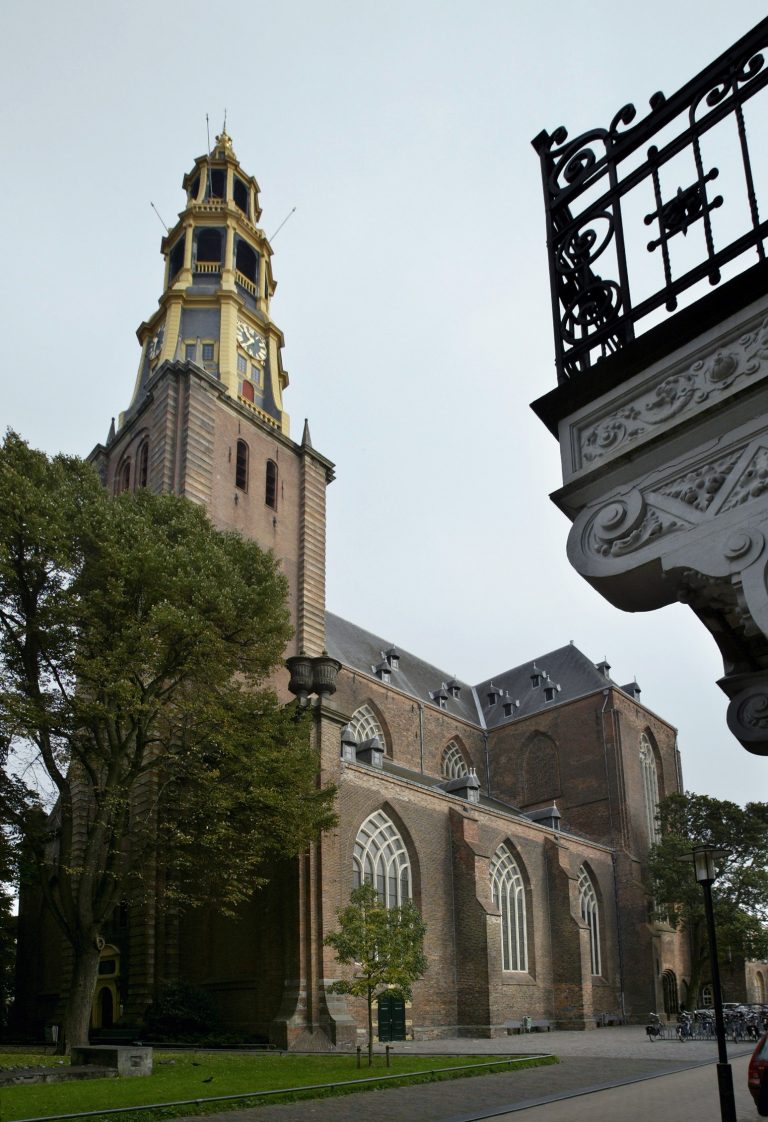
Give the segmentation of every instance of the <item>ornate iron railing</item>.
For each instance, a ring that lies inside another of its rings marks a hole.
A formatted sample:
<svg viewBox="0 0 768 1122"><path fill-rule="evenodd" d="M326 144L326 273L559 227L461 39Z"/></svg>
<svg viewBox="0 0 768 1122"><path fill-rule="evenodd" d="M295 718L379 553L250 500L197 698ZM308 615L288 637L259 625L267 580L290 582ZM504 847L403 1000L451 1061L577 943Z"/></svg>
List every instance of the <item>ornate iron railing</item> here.
<svg viewBox="0 0 768 1122"><path fill-rule="evenodd" d="M768 72L762 50L768 46L768 22L766 18L671 98L657 92L650 99L650 114L632 126L637 111L631 103L620 109L607 128L595 128L570 141L565 127L541 133L532 142L540 157L545 200L551 291L559 383L578 376L677 309L699 298L707 285L716 285L764 259L768 220L760 218L760 199L768 190L768 143L765 99L752 101L768 84ZM710 163L715 155L725 171Z"/></svg>

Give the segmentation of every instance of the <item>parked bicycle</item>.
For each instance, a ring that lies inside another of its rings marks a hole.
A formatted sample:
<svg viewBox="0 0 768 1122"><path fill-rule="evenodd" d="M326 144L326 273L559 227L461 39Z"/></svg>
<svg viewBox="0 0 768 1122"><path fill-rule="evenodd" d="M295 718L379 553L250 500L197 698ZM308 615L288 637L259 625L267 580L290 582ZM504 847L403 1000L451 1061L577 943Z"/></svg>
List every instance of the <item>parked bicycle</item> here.
<svg viewBox="0 0 768 1122"><path fill-rule="evenodd" d="M684 1042L693 1038L694 1033L693 1028L693 1018L692 1014L686 1011L681 1011L678 1016L677 1023L676 1033L678 1040Z"/></svg>
<svg viewBox="0 0 768 1122"><path fill-rule="evenodd" d="M650 1042L655 1042L656 1039L662 1035L662 1026L660 1018L654 1011L649 1014L649 1022L646 1026L646 1033Z"/></svg>

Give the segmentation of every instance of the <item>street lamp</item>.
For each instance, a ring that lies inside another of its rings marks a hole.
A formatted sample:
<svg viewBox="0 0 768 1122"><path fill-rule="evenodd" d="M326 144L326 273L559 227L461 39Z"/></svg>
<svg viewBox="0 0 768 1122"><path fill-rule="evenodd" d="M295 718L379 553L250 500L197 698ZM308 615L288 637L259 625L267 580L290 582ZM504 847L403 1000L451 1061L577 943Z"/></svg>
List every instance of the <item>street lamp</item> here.
<svg viewBox="0 0 768 1122"><path fill-rule="evenodd" d="M709 947L718 1056L717 1073L721 1115L722 1122L737 1122L731 1067L727 1055L720 977L717 950L711 886L717 876L716 861L724 855L724 851L703 845L697 845L691 855L681 858L693 863L696 879L703 888Z"/></svg>

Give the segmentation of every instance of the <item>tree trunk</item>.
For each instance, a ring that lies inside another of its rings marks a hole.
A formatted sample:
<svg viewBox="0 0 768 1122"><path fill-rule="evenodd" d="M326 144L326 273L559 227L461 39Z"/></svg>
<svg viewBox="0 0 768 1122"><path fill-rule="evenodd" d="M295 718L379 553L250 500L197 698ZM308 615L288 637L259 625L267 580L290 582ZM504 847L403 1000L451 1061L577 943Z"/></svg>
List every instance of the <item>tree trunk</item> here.
<svg viewBox="0 0 768 1122"><path fill-rule="evenodd" d="M373 1018L372 1013L373 989L369 985L367 995L368 1017L368 1057L369 1067L372 1066L373 1052Z"/></svg>
<svg viewBox="0 0 768 1122"><path fill-rule="evenodd" d="M88 1043L91 1012L98 974L100 952L94 940L89 943L83 943L73 948L74 961L72 977L65 1009L63 1031L58 1042L57 1049L58 1054L68 1054L72 1046Z"/></svg>

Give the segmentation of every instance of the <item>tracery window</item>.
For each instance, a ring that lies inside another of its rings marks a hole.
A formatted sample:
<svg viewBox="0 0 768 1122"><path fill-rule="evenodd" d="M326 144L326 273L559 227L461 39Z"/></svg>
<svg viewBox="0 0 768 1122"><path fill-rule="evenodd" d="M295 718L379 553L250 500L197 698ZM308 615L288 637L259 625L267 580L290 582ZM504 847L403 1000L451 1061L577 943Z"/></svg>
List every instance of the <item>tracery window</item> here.
<svg viewBox="0 0 768 1122"><path fill-rule="evenodd" d="M380 899L389 907L398 906L411 898L411 872L409 858L402 838L394 824L384 812L380 810L370 815L361 825L355 843L353 854L353 885L356 889L364 883L374 886Z"/></svg>
<svg viewBox="0 0 768 1122"><path fill-rule="evenodd" d="M452 740L446 747L443 753L442 762L442 774L447 779L452 779L462 777L468 774L468 769L465 761L457 742Z"/></svg>
<svg viewBox="0 0 768 1122"><path fill-rule="evenodd" d="M382 728L371 707L366 704L356 710L349 723L352 731L359 745L375 736L379 737L383 748L387 745Z"/></svg>
<svg viewBox="0 0 768 1122"><path fill-rule="evenodd" d="M656 816L659 798L657 767L653 750L647 735L642 733L640 739L640 757L643 785L646 820L649 840L652 844L660 842L660 832Z"/></svg>
<svg viewBox="0 0 768 1122"><path fill-rule="evenodd" d="M501 914L502 968L509 971L528 971L526 910L524 882L519 868L512 854L506 845L501 845L495 854L491 864L490 873L492 896L494 903L499 907Z"/></svg>
<svg viewBox="0 0 768 1122"><path fill-rule="evenodd" d="M578 884L580 895L580 906L582 918L588 927L589 931L591 962L591 971L594 976L602 974L599 922L599 906L596 893L591 878L585 867L581 866L578 873Z"/></svg>

